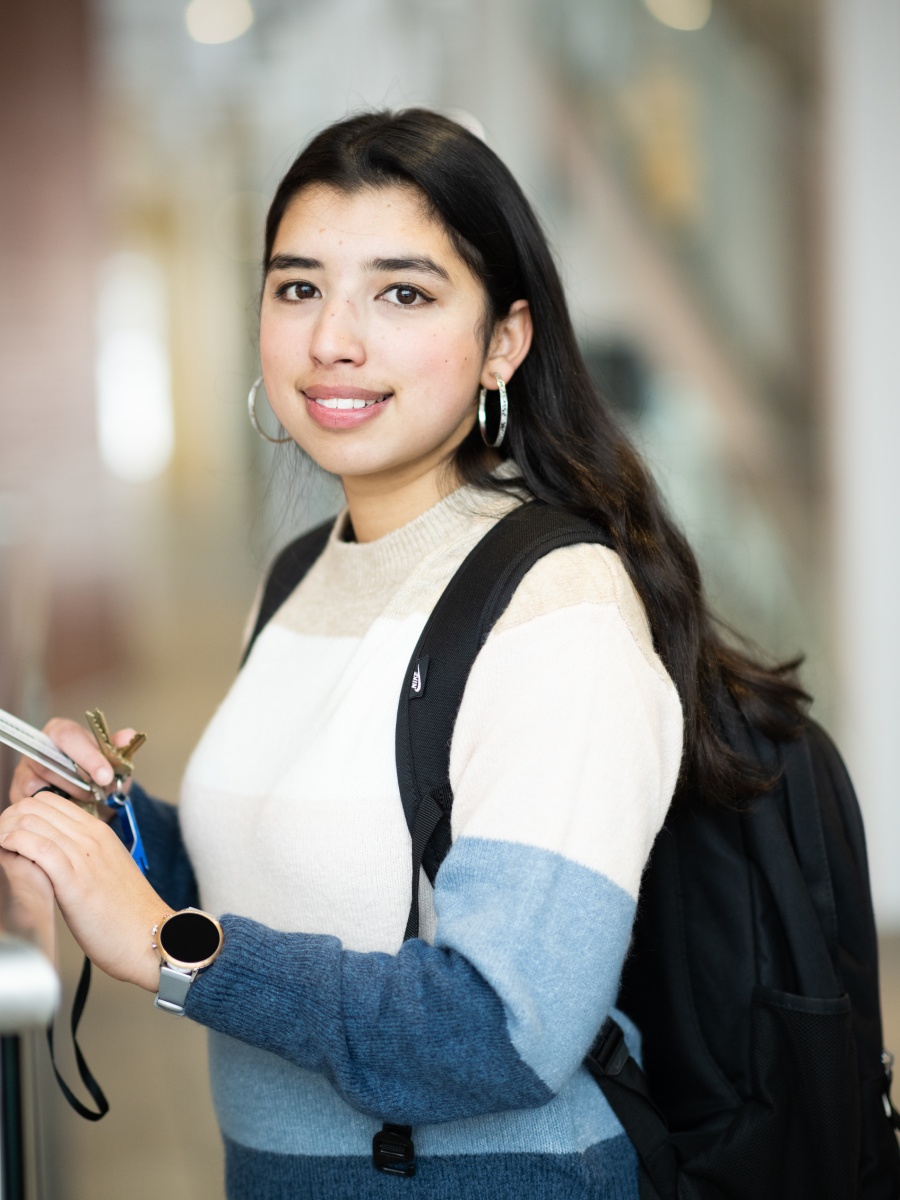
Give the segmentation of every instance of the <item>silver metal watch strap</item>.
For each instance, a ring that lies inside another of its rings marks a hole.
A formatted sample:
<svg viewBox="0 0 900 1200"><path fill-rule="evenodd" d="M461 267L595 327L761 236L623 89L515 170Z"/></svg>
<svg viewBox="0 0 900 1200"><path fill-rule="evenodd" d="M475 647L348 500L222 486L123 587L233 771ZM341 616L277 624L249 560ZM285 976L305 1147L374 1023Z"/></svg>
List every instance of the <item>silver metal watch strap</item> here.
<svg viewBox="0 0 900 1200"><path fill-rule="evenodd" d="M176 969L164 963L160 967L159 989L154 1002L155 1006L176 1016L184 1016L186 999L191 985L198 971L185 971Z"/></svg>

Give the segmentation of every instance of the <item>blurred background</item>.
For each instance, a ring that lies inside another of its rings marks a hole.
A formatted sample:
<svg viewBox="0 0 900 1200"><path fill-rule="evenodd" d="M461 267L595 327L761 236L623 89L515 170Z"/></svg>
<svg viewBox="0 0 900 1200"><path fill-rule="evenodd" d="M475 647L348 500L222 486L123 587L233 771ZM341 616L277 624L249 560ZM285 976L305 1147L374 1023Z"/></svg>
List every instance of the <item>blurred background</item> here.
<svg viewBox="0 0 900 1200"><path fill-rule="evenodd" d="M864 805L882 946L888 1044L900 1045L900 828L895 761L900 596L897 343L900 265L900 7L891 0L190 0L0 0L0 705L34 722L100 705L114 727L130 724L148 732L138 771L149 790L174 800L189 751L234 675L245 620L262 570L281 544L340 502L333 481L304 473L290 448L262 444L246 421L246 393L257 372L256 329L261 231L268 198L300 147L321 125L364 108L425 104L454 115L482 134L516 173L544 222L560 261L586 357L644 451L700 557L717 612L773 655L804 654L817 716L840 742ZM34 1121L47 1197L159 1196L220 1197L223 1183L200 1029L159 1017L145 995L97 978L81 1042L113 1105L109 1118L90 1127L71 1114L45 1079ZM80 961L62 928L59 954L70 994Z"/></svg>

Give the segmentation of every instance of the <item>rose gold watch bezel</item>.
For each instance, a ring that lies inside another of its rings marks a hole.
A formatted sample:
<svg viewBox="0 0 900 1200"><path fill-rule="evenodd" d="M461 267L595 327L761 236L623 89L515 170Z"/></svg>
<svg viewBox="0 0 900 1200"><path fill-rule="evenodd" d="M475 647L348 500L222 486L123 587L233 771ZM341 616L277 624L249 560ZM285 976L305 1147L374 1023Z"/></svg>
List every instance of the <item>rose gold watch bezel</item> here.
<svg viewBox="0 0 900 1200"><path fill-rule="evenodd" d="M211 965L218 957L221 952L224 941L224 931L219 921L211 914L200 909L192 907L187 907L165 917L156 930L155 943L158 955L163 963L177 969L191 971L199 971ZM189 962L177 959L168 954L164 949L162 941L162 935L166 924L174 918L188 913L206 917L217 928L219 939L218 944L212 955L204 959Z"/></svg>

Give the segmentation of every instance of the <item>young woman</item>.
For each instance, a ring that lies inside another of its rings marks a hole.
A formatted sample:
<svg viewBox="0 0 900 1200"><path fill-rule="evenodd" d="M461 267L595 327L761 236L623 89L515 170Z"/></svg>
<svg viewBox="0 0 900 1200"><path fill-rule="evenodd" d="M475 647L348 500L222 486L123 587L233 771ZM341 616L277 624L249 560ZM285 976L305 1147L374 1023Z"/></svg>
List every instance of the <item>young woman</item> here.
<svg viewBox="0 0 900 1200"><path fill-rule="evenodd" d="M358 116L325 130L301 154L276 191L266 229L260 348L267 397L290 438L343 483L347 504L312 570L265 628L191 760L178 810L131 791L152 868L145 880L109 827L45 790L50 777L26 761L17 769L10 808L0 816L0 845L35 860L51 877L62 912L87 955L111 975L156 993L161 977L156 929L169 913L198 904L220 918L222 949L169 1006L210 1027L212 1090L226 1145L228 1196L637 1198L635 1153L581 1060L615 1001L643 867L678 784L738 802L759 780L721 741L710 713L722 680L769 729L790 725L800 693L720 643L705 608L694 558L668 518L647 474L592 386L577 348L557 272L533 212L507 170L482 142L442 116L417 110ZM399 798L394 755L395 710L407 663L431 609L466 554L503 514L532 496L559 504L611 530L616 550L582 544L551 552L529 572L474 663L452 736L453 846L422 902L421 937L402 942L409 899L410 841ZM412 1179L381 1174L372 1167L371 1140L385 1121L414 1126L418 1168ZM88 735L71 721L52 721L47 732L103 786L111 775ZM497 448L498 407L504 405L509 426ZM478 421L482 389L489 418Z"/></svg>

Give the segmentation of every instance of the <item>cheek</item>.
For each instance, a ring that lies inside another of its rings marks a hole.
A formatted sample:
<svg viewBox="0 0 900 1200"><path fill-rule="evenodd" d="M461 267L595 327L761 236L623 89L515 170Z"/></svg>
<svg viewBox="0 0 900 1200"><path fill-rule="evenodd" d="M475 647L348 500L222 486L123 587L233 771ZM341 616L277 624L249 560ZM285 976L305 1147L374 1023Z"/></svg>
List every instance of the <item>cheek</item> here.
<svg viewBox="0 0 900 1200"><path fill-rule="evenodd" d="M289 329L286 322L279 322L276 318L268 317L264 314L260 321L259 340L259 349L261 361L264 368L271 368L280 363L286 363L297 354L299 338L298 328Z"/></svg>
<svg viewBox="0 0 900 1200"><path fill-rule="evenodd" d="M399 340L394 348L394 360L406 382L417 390L421 389L429 395L433 403L441 410L450 410L471 402L478 390L481 362L477 347L469 331L460 331L449 337L444 329L416 339Z"/></svg>

